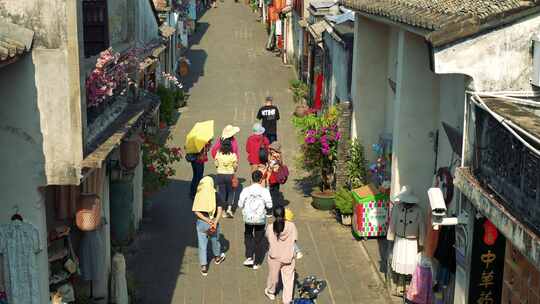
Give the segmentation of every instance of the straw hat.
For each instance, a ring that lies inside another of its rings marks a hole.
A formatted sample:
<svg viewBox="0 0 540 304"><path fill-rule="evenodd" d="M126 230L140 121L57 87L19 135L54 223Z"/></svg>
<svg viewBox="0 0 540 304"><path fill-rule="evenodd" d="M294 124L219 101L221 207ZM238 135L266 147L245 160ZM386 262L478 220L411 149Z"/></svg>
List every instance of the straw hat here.
<svg viewBox="0 0 540 304"><path fill-rule="evenodd" d="M265 129L260 123L255 123L253 126L252 130L254 134L259 135L260 135L264 134L266 130Z"/></svg>
<svg viewBox="0 0 540 304"><path fill-rule="evenodd" d="M392 197L392 201L396 202L405 203L415 204L419 203L419 199L413 194L412 190L410 190L409 186L402 186L401 191Z"/></svg>
<svg viewBox="0 0 540 304"><path fill-rule="evenodd" d="M223 129L222 133L221 138L225 139L230 138L237 134L240 130L240 129L241 128L230 125L228 125Z"/></svg>
<svg viewBox="0 0 540 304"><path fill-rule="evenodd" d="M279 153L281 153L281 144L279 142L275 141L273 142L269 145L269 149L275 151Z"/></svg>

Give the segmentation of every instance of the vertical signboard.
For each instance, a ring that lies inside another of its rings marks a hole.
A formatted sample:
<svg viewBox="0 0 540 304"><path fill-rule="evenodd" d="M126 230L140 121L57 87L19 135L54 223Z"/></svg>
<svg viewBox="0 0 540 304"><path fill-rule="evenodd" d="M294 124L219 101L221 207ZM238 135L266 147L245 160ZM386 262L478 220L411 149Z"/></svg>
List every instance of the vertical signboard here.
<svg viewBox="0 0 540 304"><path fill-rule="evenodd" d="M469 304L494 304L501 303L501 296L504 262L505 246L506 242L505 238L487 218L475 219L472 251L471 254L470 284L469 291Z"/></svg>

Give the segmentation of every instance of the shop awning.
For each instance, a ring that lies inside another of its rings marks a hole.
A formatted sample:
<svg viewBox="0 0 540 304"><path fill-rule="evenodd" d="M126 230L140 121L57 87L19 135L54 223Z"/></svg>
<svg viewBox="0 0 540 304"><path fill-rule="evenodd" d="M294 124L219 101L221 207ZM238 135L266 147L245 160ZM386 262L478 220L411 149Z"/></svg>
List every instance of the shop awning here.
<svg viewBox="0 0 540 304"><path fill-rule="evenodd" d="M160 34L165 38L168 38L174 34L175 30L176 29L166 24L164 24L159 27Z"/></svg>
<svg viewBox="0 0 540 304"><path fill-rule="evenodd" d="M141 101L129 105L120 115L115 122L111 124L95 142L89 145L89 148L92 152L81 161L81 168L101 168L103 161L107 159L111 152L121 144L122 139L128 136L133 130L137 129L146 121L152 117L159 108L160 101L159 97L144 91Z"/></svg>
<svg viewBox="0 0 540 304"><path fill-rule="evenodd" d="M0 20L0 67L7 65L18 60L23 55L31 50L34 35L33 31L18 25L12 23L2 22Z"/></svg>
<svg viewBox="0 0 540 304"><path fill-rule="evenodd" d="M320 43L322 42L323 36L322 37L323 32L332 27L325 21L323 20L312 25L308 25L308 29L311 34L315 40L315 42Z"/></svg>

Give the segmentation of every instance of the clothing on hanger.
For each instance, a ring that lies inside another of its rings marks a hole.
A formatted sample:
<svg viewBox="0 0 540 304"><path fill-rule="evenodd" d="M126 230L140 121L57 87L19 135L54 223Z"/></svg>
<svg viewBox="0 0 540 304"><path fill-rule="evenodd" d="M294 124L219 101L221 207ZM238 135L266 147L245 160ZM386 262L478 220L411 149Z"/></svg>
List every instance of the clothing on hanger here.
<svg viewBox="0 0 540 304"><path fill-rule="evenodd" d="M0 254L3 255L3 267L5 275L5 286L8 302L11 304L40 304L40 298L39 279L36 256L42 249L38 230L32 224L26 223L18 219L14 219L9 223L0 225Z"/></svg>

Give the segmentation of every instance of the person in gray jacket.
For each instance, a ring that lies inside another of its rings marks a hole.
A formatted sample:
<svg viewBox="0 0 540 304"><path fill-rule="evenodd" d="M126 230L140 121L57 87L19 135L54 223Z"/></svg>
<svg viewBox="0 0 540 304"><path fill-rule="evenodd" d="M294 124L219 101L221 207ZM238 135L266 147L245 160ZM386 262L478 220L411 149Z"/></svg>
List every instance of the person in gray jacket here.
<svg viewBox="0 0 540 304"><path fill-rule="evenodd" d="M255 270L259 268L265 255L264 248L264 240L266 220L266 209L272 209L272 200L269 190L263 186L264 182L263 173L257 170L252 173L252 185L243 189L240 195L238 205L242 210L243 218L245 225L245 253L246 259L243 264L246 266L252 266Z"/></svg>

